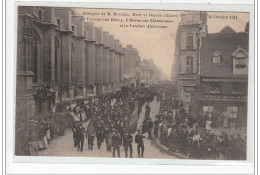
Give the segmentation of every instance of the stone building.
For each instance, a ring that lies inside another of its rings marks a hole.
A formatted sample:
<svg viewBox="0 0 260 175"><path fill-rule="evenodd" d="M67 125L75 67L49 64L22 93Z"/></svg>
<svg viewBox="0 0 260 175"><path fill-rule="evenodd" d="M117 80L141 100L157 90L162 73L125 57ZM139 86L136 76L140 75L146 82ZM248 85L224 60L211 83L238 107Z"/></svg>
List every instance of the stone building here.
<svg viewBox="0 0 260 175"><path fill-rule="evenodd" d="M142 65L142 70L141 79L141 83L143 83L147 86L153 83L154 69L154 64L153 60L149 59L150 60L144 59L143 58Z"/></svg>
<svg viewBox="0 0 260 175"><path fill-rule="evenodd" d="M229 120L229 124L234 123L240 126L246 127L247 111L247 100L248 78L248 48L249 44L248 37L249 37L248 32L242 32L238 33L228 26L227 26L218 33L207 34L207 36L201 40L200 59L200 77L199 81L200 87L198 96L199 100L199 116L207 113L211 116L212 112L217 112L219 116L223 113L228 113Z"/></svg>
<svg viewBox="0 0 260 175"><path fill-rule="evenodd" d="M200 42L201 38L206 36L207 30L207 13L203 12L183 12L181 15L181 21L178 27L176 37L175 49L174 60L173 76L176 86L177 84L179 94L179 98L184 104L186 110L191 110L191 114L195 117L197 112L197 82L199 74L199 54Z"/></svg>
<svg viewBox="0 0 260 175"><path fill-rule="evenodd" d="M140 65L141 59L137 50L132 47L123 48L121 42L108 32L103 30L101 27L96 27L94 23L85 21L84 17L76 14L73 9L68 8L50 7L36 7L18 6L17 53L16 106L16 124L28 127L27 122L33 118L37 120L39 114L52 111L57 103L71 102L87 100L90 98L102 96L103 94L117 90L126 85L125 77L130 76L136 81L140 76L141 69ZM16 153L20 156L19 149L24 144L19 141L20 146L16 147Z"/></svg>
<svg viewBox="0 0 260 175"><path fill-rule="evenodd" d="M67 8L45 7L32 7L18 6L17 59L17 113L26 116L29 112L32 116L39 111L39 106L37 106L34 97L38 89L47 86L54 99L51 105L66 101L83 100L88 98L102 95L120 88L124 83L124 76L132 72L131 76L136 76L136 64L134 63L130 66L127 64L130 57L124 58L124 49L120 41L114 38L114 36L105 31L100 27L96 27L93 23L84 21L84 16L76 15L73 9ZM137 50L131 50L136 55L134 60L141 60Z"/></svg>
<svg viewBox="0 0 260 175"><path fill-rule="evenodd" d="M126 46L123 50L125 60L124 61L124 80L130 83L127 84L133 84L137 85L139 80L140 80L141 62L141 56L140 58L139 53L134 47L133 49L133 45L126 45Z"/></svg>
<svg viewBox="0 0 260 175"><path fill-rule="evenodd" d="M184 12L181 16L181 21L178 28L176 38L176 43L173 72L173 79L178 88L179 99L184 103L185 109L190 111L193 117L201 116L207 113L211 116L212 111L222 114L224 112L229 114L231 118L240 118L242 122L246 121L247 107L247 86L248 64L248 32L237 33L231 28L227 26L218 33L207 33L207 14L203 12Z"/></svg>

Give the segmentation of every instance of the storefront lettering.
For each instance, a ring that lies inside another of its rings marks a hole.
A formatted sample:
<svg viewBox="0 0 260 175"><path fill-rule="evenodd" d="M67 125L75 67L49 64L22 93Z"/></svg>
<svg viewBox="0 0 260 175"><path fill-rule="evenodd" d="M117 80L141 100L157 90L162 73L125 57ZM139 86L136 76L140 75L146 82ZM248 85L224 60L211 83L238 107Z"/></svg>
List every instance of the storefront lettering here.
<svg viewBox="0 0 260 175"><path fill-rule="evenodd" d="M207 99L222 99L237 100L247 100L247 97L242 95L210 95L206 94L202 96Z"/></svg>
<svg viewBox="0 0 260 175"><path fill-rule="evenodd" d="M230 78L231 79L223 78L224 79L220 78L203 78L202 81L207 82L247 82L247 79L236 79L232 78L234 79Z"/></svg>

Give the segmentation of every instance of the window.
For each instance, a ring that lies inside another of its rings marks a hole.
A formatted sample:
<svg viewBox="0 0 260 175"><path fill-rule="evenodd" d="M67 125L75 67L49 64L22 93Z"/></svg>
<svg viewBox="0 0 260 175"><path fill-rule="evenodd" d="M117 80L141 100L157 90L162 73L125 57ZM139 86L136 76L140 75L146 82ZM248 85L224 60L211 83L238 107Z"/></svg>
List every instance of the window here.
<svg viewBox="0 0 260 175"><path fill-rule="evenodd" d="M186 60L186 73L193 73L193 57L187 57Z"/></svg>
<svg viewBox="0 0 260 175"><path fill-rule="evenodd" d="M193 49L194 48L193 45L193 36L187 36L186 41L186 49Z"/></svg>
<svg viewBox="0 0 260 175"><path fill-rule="evenodd" d="M220 56L213 56L213 63L216 64L220 64Z"/></svg>
<svg viewBox="0 0 260 175"><path fill-rule="evenodd" d="M212 111L213 113L213 106L203 106L203 117L205 114L209 115L210 118L211 116Z"/></svg>
<svg viewBox="0 0 260 175"><path fill-rule="evenodd" d="M221 53L219 51L215 51L212 56L213 56L213 64L215 64L219 65L221 60L220 61L221 57Z"/></svg>
<svg viewBox="0 0 260 175"><path fill-rule="evenodd" d="M32 62L33 60L32 66L32 70L34 74L33 81L33 83L37 83L38 77L38 54L37 50L38 52L37 46L36 44L33 48L33 53L34 51L33 55L33 59Z"/></svg>
<svg viewBox="0 0 260 175"><path fill-rule="evenodd" d="M60 19L57 19L58 30L59 29L61 28Z"/></svg>
<svg viewBox="0 0 260 175"><path fill-rule="evenodd" d="M227 112L229 116L229 118L237 118L238 108L237 106L227 106Z"/></svg>
<svg viewBox="0 0 260 175"><path fill-rule="evenodd" d="M246 59L245 58L241 58L239 59L235 59L236 62L235 63L236 68L245 68L246 66Z"/></svg>
<svg viewBox="0 0 260 175"><path fill-rule="evenodd" d="M36 36L37 35L33 35L32 40L31 40L27 43L28 51L27 49L28 55L28 70L32 71L34 75L33 78L33 83L37 83L38 81L38 40Z"/></svg>
<svg viewBox="0 0 260 175"><path fill-rule="evenodd" d="M210 86L210 93L220 93L220 87L218 83L211 83Z"/></svg>

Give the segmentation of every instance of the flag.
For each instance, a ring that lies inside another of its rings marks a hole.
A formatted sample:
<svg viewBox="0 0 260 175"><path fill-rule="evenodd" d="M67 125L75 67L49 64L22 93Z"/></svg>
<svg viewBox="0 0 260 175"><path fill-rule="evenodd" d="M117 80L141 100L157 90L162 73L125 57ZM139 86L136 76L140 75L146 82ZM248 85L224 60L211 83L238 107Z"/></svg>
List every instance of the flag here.
<svg viewBox="0 0 260 175"><path fill-rule="evenodd" d="M131 116L131 120L129 126L129 131L130 133L134 133L135 132L137 128L138 118L138 102L136 99L135 106L134 110Z"/></svg>

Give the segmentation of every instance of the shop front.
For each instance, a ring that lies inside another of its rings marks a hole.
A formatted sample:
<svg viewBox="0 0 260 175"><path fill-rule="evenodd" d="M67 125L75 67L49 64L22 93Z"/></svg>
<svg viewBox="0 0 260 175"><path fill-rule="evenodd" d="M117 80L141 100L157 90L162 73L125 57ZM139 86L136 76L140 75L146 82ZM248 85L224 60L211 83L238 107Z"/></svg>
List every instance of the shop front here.
<svg viewBox="0 0 260 175"><path fill-rule="evenodd" d="M230 95L211 95L203 94L203 98L200 99L199 108L199 115L205 116L209 116L213 121L213 124L217 127L221 127L225 128L236 127L234 128L241 127L239 128L248 126L247 125L247 100L246 96L238 95L240 96Z"/></svg>

